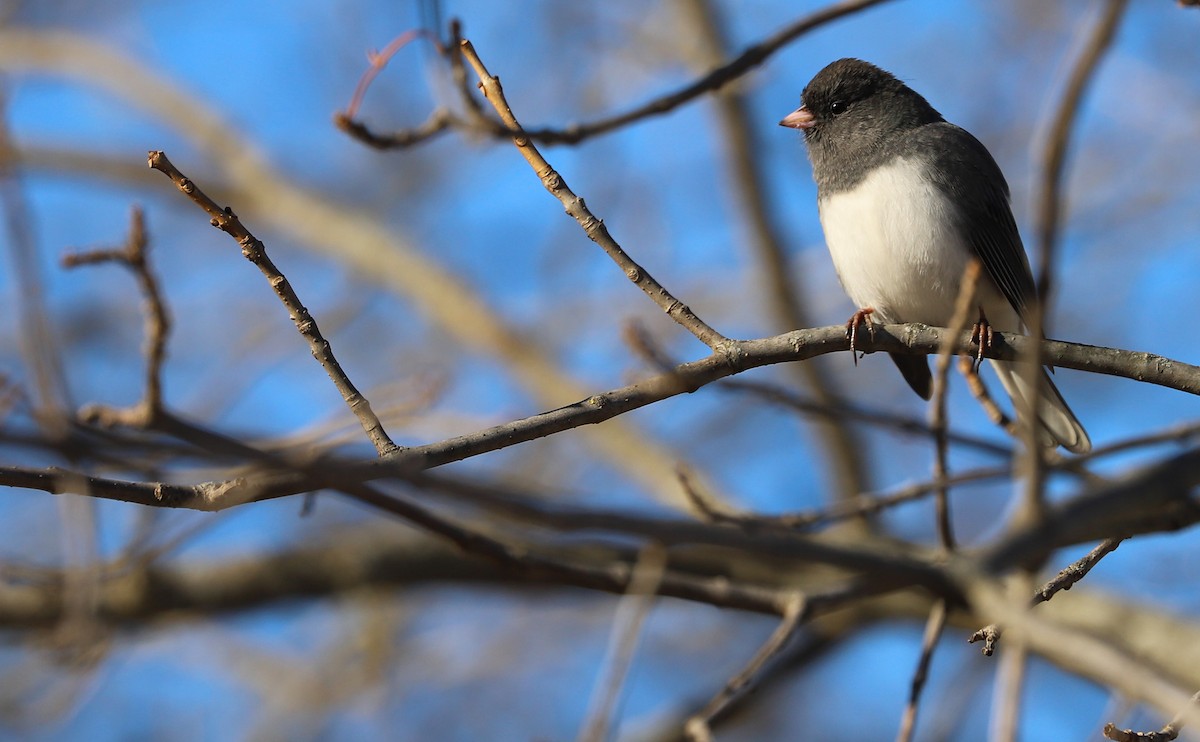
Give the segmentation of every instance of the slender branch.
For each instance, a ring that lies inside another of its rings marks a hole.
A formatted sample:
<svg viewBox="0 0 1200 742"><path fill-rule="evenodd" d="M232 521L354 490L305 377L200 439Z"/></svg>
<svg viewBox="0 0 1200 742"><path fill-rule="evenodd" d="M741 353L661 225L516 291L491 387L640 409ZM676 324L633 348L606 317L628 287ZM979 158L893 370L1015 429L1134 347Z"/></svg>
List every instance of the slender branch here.
<svg viewBox="0 0 1200 742"><path fill-rule="evenodd" d="M640 288L674 320L713 350L729 345L729 339L707 325L630 257L612 237L604 223L590 212L583 200L572 191L561 176L544 158L523 131L505 98L498 78L490 74L478 56L471 42L464 39L461 43L462 52L479 78L482 91L511 133L512 141L540 179L544 187L562 203L567 213L577 221L587 236L607 253L631 281Z"/></svg>
<svg viewBox="0 0 1200 742"><path fill-rule="evenodd" d="M1078 59L1052 119L1046 150L1042 153L1035 222L1038 242L1039 267L1035 294L1037 298L1026 321L1031 335L1044 336L1047 311L1055 288L1054 269L1060 231L1062 190L1067 151L1077 115L1085 90L1097 71L1099 63L1112 41L1129 0L1108 0L1103 17L1092 31L1087 45ZM1021 398L1017 403L1029 405L1029 409L1022 411L1024 419L1030 422L1022 430L1028 467L1021 506L1015 515L1017 519L1041 518L1045 508L1044 479L1046 448L1038 444L1036 425L1039 416L1036 392L1029 399ZM1034 345L1025 365L1019 371L1029 389L1038 390L1043 384L1042 349Z"/></svg>
<svg viewBox="0 0 1200 742"><path fill-rule="evenodd" d="M1105 725L1103 731L1106 738L1115 742L1171 742L1177 739L1185 724L1189 715L1200 705L1200 691L1192 696L1187 708L1181 709L1161 730L1150 732L1139 732L1129 729L1120 729L1110 722Z"/></svg>
<svg viewBox="0 0 1200 742"><path fill-rule="evenodd" d="M792 23L759 42L748 47L731 60L712 69L686 85L626 111L589 122L572 124L562 128L548 127L524 131L526 137L543 144L577 144L586 139L615 131L645 119L667 113L693 100L718 89L750 72L792 41L828 23L867 9L888 0L844 0L830 5ZM375 134L362 122L339 118L337 126L368 145L383 147L404 147L425 139L412 130L388 134ZM498 138L511 137L511 128L484 115L468 106L468 120L460 120L450 115L446 126L458 126L485 131Z"/></svg>
<svg viewBox="0 0 1200 742"><path fill-rule="evenodd" d="M627 677L644 623L655 603L655 596L666 569L667 552L662 546L652 542L643 548L635 564L627 591L618 603L606 658L597 675L597 681L589 706L589 710L578 737L581 742L603 742L608 739L614 710Z"/></svg>
<svg viewBox="0 0 1200 742"><path fill-rule="evenodd" d="M749 72L793 40L825 24L882 3L887 0L847 0L827 6L785 27L769 37L747 48L728 63L720 66L677 90L617 115L587 123L569 126L562 130L543 129L526 132L530 137L545 143L576 143L585 138L615 130L639 120L672 111L679 106L711 91L716 90Z"/></svg>
<svg viewBox="0 0 1200 742"><path fill-rule="evenodd" d="M826 417L832 417L906 435L932 437L934 430L928 422L917 417L864 408L845 400L832 400L828 402L806 399L782 386L764 382L740 379L721 382L717 390L745 393L767 401L787 406L798 412ZM979 436L954 430L945 430L945 437L949 444L1004 458L1010 458L1013 452L1010 446ZM969 364L970 358L963 357Z"/></svg>
<svg viewBox="0 0 1200 742"><path fill-rule="evenodd" d="M424 142L450 130L456 121L455 116L446 109L438 108L433 110L423 123L415 127L395 132L381 134L373 131L363 122L349 117L345 112L336 113L333 120L336 127L354 139L373 148L383 150L406 148Z"/></svg>
<svg viewBox="0 0 1200 742"><path fill-rule="evenodd" d="M897 742L909 742L913 739L920 699L925 685L933 653L945 627L947 614L947 603L943 600L935 601L928 616L922 643L921 652L911 681L909 697L901 721L897 736Z"/></svg>
<svg viewBox="0 0 1200 742"><path fill-rule="evenodd" d="M1050 600L1058 592L1068 590L1085 577L1105 556L1114 551L1127 537L1107 538L1091 550L1088 554L1064 568L1053 578L1034 591L1030 603L1031 607ZM968 644L983 641L982 653L986 656L991 656L1004 630L999 624L992 623L974 632L968 639Z"/></svg>
<svg viewBox="0 0 1200 742"><path fill-rule="evenodd" d="M721 382L717 387L718 391L739 393L758 398L762 401L789 407L799 413L864 424L880 429L892 430L902 434L928 437L932 435L932 429L926 421L919 418L864 408L839 397L809 399L780 384L741 378ZM639 322L630 321L623 328L623 339L632 350L658 370L669 371L679 362L667 354ZM956 431L947 431L948 442L1007 458L1012 456L1012 447L985 438ZM793 364L799 368L811 364Z"/></svg>
<svg viewBox="0 0 1200 742"><path fill-rule="evenodd" d="M9 109L6 91L0 91L0 208L11 265L12 285L17 296L16 325L19 336L19 350L32 390L27 396L39 425L51 436L63 437L67 434L70 402L62 351L48 307L44 277L38 257L38 242L34 227L32 206L23 186L18 155L9 125Z"/></svg>
<svg viewBox="0 0 1200 742"><path fill-rule="evenodd" d="M976 371L975 359L965 356L960 356L958 360L958 366L961 376L966 380L968 388L972 395L981 406L988 417L993 423L1011 437L1015 439L1019 437L1020 433L1010 417L1002 410L988 391L980 374Z"/></svg>
<svg viewBox="0 0 1200 742"><path fill-rule="evenodd" d="M948 447L946 402L948 395L949 372L953 353L953 342L947 342L939 351L936 358L930 407L930 426L934 434L935 450L933 472L936 522L939 541L943 551L949 553L956 549L949 503L948 468ZM902 716L896 742L909 742L913 739L920 701L933 655L946 623L947 605L944 600L934 602L927 619L920 656L911 681L909 698ZM964 270L949 327L951 339L966 327L970 313L974 305L982 263L977 259L972 259ZM982 348L985 340L980 336L979 342Z"/></svg>
<svg viewBox="0 0 1200 742"><path fill-rule="evenodd" d="M935 447L933 474L934 481L939 483L934 492L937 530L942 548L948 552L956 549L949 506L948 487L945 483L948 476L948 447L946 403L948 392L949 369L953 352L952 342L948 342L938 351L933 378L933 390L930 408L930 426L933 432ZM949 326L949 338L961 333L968 321L968 317L975 303L975 297L982 265L978 259L972 259L964 270L953 314ZM979 338L980 345L984 344L984 338Z"/></svg>
<svg viewBox="0 0 1200 742"><path fill-rule="evenodd" d="M68 254L62 258L63 265L69 268L106 262L116 262L129 268L137 279L145 304L146 363L144 396L137 405L126 409L117 409L102 405L89 405L80 411L79 418L87 422L107 426L151 427L163 411L162 373L171 326L171 319L157 279L150 267L148 252L149 242L146 234L143 210L135 206L131 212L130 232L125 245L117 249L100 249Z"/></svg>
<svg viewBox="0 0 1200 742"><path fill-rule="evenodd" d="M795 633L805 615L806 600L802 593L795 592L788 595L782 607L782 619L768 639L759 649L745 667L729 680L719 693L685 723L685 737L692 742L710 742L712 738L710 726L713 720L750 687L752 681L758 677L768 663L780 654Z"/></svg>
<svg viewBox="0 0 1200 742"><path fill-rule="evenodd" d="M1108 0L1103 16L1093 29L1085 47L1072 67L1065 89L1056 98L1058 104L1051 117L1046 142L1040 156L1039 180L1037 186L1035 218L1039 260L1037 294L1042 305L1048 302L1054 287L1054 263L1061 230L1062 194L1067 154L1084 94L1095 77L1100 62L1112 41L1129 0ZM1031 331L1037 333L1036 325Z"/></svg>
<svg viewBox="0 0 1200 742"><path fill-rule="evenodd" d="M1022 692L1027 672L1029 653L1025 645L1020 642L1010 642L1001 656L996 674L989 720L989 739L998 742L1017 742L1021 710ZM1018 583L1013 584L1016 589L1027 589L1030 573L1023 571L1017 577Z"/></svg>
<svg viewBox="0 0 1200 742"><path fill-rule="evenodd" d="M1106 556L1116 550L1126 538L1112 538L1104 540L1086 555L1060 571L1055 577L1044 584L1034 594L1032 605L1036 605L1049 600L1059 591L1068 590L1082 579Z"/></svg>
<svg viewBox="0 0 1200 742"><path fill-rule="evenodd" d="M177 188L210 216L212 225L233 237L241 248L243 255L266 276L273 290L284 305L297 329L307 341L314 357L326 371L348 406L358 419L380 456L385 456L400 450L387 434L378 418L371 409L370 403L357 389L343 370L333 353L330 343L322 335L316 323L285 277L266 254L265 245L246 228L229 207L222 208L173 165L162 151L152 151L147 154L150 168L160 171L174 182Z"/></svg>

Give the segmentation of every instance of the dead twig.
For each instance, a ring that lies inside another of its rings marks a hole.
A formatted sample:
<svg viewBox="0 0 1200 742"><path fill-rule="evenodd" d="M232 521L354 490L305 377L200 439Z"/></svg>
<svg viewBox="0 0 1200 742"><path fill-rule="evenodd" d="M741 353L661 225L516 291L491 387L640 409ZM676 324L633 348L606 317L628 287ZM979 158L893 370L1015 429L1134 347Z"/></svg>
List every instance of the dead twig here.
<svg viewBox="0 0 1200 742"><path fill-rule="evenodd" d="M300 300L284 275L267 255L265 245L248 230L229 207L222 208L173 165L162 151L150 151L148 155L148 166L170 177L175 186L211 217L210 223L236 240L244 256L261 271L288 312L297 329L307 342L314 357L326 371L351 411L358 419L380 456L393 454L400 450L388 435L366 399L353 384L335 357L330 343L321 333L315 320Z"/></svg>
<svg viewBox="0 0 1200 742"><path fill-rule="evenodd" d="M145 390L141 402L129 408L119 409L103 405L89 405L80 410L79 417L84 422L106 426L152 427L164 410L163 399L162 373L171 326L171 318L158 281L150 266L148 253L149 243L142 209L136 206L132 209L129 235L123 247L112 249L97 249L67 254L62 259L63 265L68 268L112 262L125 266L135 274L144 302L146 350Z"/></svg>
<svg viewBox="0 0 1200 742"><path fill-rule="evenodd" d="M559 173L547 162L522 129L504 96L499 79L489 73L470 42L465 40L460 43L463 54L479 78L482 91L508 129L514 144L535 172L545 188L562 203L567 213L575 219L588 237L602 248L624 272L627 278L640 288L674 320L713 350L731 345L729 339L707 325L691 309L676 298L627 254L611 235L603 222L592 214L582 199L573 192Z"/></svg>

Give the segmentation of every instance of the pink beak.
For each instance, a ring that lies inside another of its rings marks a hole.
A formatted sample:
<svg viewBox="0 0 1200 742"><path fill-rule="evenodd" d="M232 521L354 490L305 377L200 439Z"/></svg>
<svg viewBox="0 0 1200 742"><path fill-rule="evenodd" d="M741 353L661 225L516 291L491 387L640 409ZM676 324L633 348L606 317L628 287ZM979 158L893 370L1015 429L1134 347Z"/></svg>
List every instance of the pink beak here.
<svg viewBox="0 0 1200 742"><path fill-rule="evenodd" d="M802 106L791 113L779 122L780 126L802 130L806 130L812 128L816 123L814 116L806 107Z"/></svg>

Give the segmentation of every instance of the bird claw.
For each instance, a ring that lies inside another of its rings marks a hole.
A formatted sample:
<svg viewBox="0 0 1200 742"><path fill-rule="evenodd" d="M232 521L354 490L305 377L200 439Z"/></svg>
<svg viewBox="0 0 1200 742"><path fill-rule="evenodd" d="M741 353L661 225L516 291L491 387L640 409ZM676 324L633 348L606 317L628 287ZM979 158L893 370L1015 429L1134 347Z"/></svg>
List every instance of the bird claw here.
<svg viewBox="0 0 1200 742"><path fill-rule="evenodd" d="M852 358L856 367L859 359L859 354L857 350L857 346L858 330L860 326L865 326L873 342L875 335L874 325L869 316L876 311L872 308L863 308L856 311L848 321L846 327L846 335L849 341L849 348L852 354ZM865 352L861 355L865 356Z"/></svg>
<svg viewBox="0 0 1200 742"><path fill-rule="evenodd" d="M973 327L970 342L979 346L972 362L972 372L977 373L988 351L992 348L994 341L994 331L986 317L982 307L979 307L979 320Z"/></svg>

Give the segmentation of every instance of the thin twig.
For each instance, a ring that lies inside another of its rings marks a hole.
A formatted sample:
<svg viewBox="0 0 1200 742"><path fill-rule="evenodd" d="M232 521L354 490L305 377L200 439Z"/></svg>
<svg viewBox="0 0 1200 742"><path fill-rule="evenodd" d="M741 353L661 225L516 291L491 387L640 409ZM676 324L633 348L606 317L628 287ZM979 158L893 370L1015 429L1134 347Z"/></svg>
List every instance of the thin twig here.
<svg viewBox="0 0 1200 742"><path fill-rule="evenodd" d="M456 121L455 117L446 109L438 108L432 111L426 121L415 127L385 134L376 133L361 121L349 118L343 111L334 115L335 126L356 140L373 148L382 150L403 148L421 143L449 130Z"/></svg>
<svg viewBox="0 0 1200 742"><path fill-rule="evenodd" d="M971 393L979 403L991 421L1003 430L1014 439L1019 437L1020 433L1013 421L998 405L988 391L975 367L974 359L967 356L960 356L958 362L959 372L967 382L968 388Z"/></svg>
<svg viewBox="0 0 1200 742"><path fill-rule="evenodd" d="M944 600L934 601L928 617L923 638L921 653L911 681L909 698L904 711L897 737L897 742L910 742L915 731L917 714L920 700L925 684L933 653L944 629L947 615L947 605Z"/></svg>
<svg viewBox="0 0 1200 742"><path fill-rule="evenodd" d="M998 742L1016 742L1021 712L1021 692L1024 685L1027 669L1029 652L1022 642L1009 642L1000 658L999 666L997 670L989 721L990 731L989 739ZM1018 578L1028 587L1028 573L1022 572Z"/></svg>
<svg viewBox="0 0 1200 742"><path fill-rule="evenodd" d="M647 118L667 113L684 104L720 88L753 70L786 45L803 35L828 23L877 5L888 0L842 0L792 23L759 42L748 47L730 61L714 68L685 86L621 113L584 123L573 124L560 128L548 127L524 131L526 137L543 144L576 144L588 138L612 132ZM410 135L403 132L392 135L375 134L360 122L353 122L346 130L368 144L395 139L395 146L405 146L413 140ZM473 114L469 107L470 122L453 120L451 124L487 131L495 137L507 137L512 135L506 126L485 116Z"/></svg>
<svg viewBox="0 0 1200 742"><path fill-rule="evenodd" d="M953 343L946 343L937 355L934 369L930 411L930 425L935 440L934 481L941 483L934 491L937 530L942 548L948 552L956 549L949 507L948 487L944 484L948 476L948 446L946 404L948 389L949 370L953 352ZM975 303L975 297L982 266L978 259L972 259L964 270L949 327L951 337L960 333L966 327L969 315Z"/></svg>
<svg viewBox="0 0 1200 742"><path fill-rule="evenodd" d="M68 433L70 400L62 354L48 306L30 202L23 185L17 155L8 121L9 106L7 96L0 92L0 205L8 250L12 263L12 285L17 296L16 319L21 357L27 369L27 380L31 387L28 397L32 406L34 418L50 437L64 438Z"/></svg>
<svg viewBox="0 0 1200 742"><path fill-rule="evenodd" d="M1067 152L1084 93L1096 74L1100 62L1113 40L1129 0L1109 0L1101 19L1091 31L1087 44L1074 64L1065 89L1057 98L1059 103L1051 117L1046 144L1040 158L1040 177L1037 188L1035 221L1038 246L1039 267L1035 294L1037 298L1026 321L1030 335L1044 337L1047 313L1055 288L1055 261L1061 228L1062 194ZM1023 500L1016 518L1033 519L1042 517L1045 508L1044 495L1045 448L1038 444L1036 422L1039 418L1039 394L1035 391L1026 402L1031 408L1023 411L1030 424L1023 430L1028 467ZM1039 390L1044 386L1042 366L1044 361L1040 347L1034 346L1027 362L1019 371L1029 389Z"/></svg>
<svg viewBox="0 0 1200 742"><path fill-rule="evenodd" d="M1055 577L1044 584L1034 593L1032 605L1036 605L1049 600L1059 591L1068 590L1082 579L1106 556L1116 550L1126 538L1111 538L1105 540L1095 547L1086 555L1062 570Z"/></svg>
<svg viewBox="0 0 1200 742"><path fill-rule="evenodd" d="M545 159L523 131L505 98L498 78L491 75L478 56L471 42L464 39L461 43L462 52L479 78L482 91L510 131L513 142L540 179L544 187L562 203L567 213L575 219L590 239L600 246L624 272L631 281L640 288L673 319L711 349L729 346L730 340L707 325L684 304L678 300L630 257L612 237L604 223L590 212L581 198L572 192L564 180Z"/></svg>
<svg viewBox="0 0 1200 742"><path fill-rule="evenodd" d="M401 450L388 435L366 399L357 389L343 370L334 355L329 341L322 336L316 322L298 297L288 281L267 255L265 247L241 222L229 207L222 208L173 165L162 151L150 151L148 155L148 165L171 179L179 189L211 217L211 224L234 238L241 248L243 255L265 275L277 296L287 309L298 331L307 341L314 357L326 371L348 406L358 419L380 456L387 456Z"/></svg>
<svg viewBox="0 0 1200 742"><path fill-rule="evenodd" d="M719 693L686 722L684 731L687 738L693 742L706 742L712 739L710 725L713 719L742 694L760 673L766 664L778 655L801 624L807 603L803 594L797 592L789 595L782 607L782 619L771 635L742 670L729 680Z"/></svg>
<svg viewBox="0 0 1200 742"><path fill-rule="evenodd" d="M660 545L652 542L642 549L636 562L626 592L618 603L606 658L600 670L586 717L578 737L579 742L603 742L608 739L614 711L622 688L625 684L642 628L656 600L656 595L667 565L667 550Z"/></svg>
<svg viewBox="0 0 1200 742"><path fill-rule="evenodd" d="M1190 712L1200 706L1200 691L1192 696L1189 705L1181 710L1161 729L1155 732L1139 732L1129 729L1119 729L1111 722L1106 724L1103 730L1105 737L1116 742L1171 742L1177 739L1184 726L1186 719Z"/></svg>
<svg viewBox="0 0 1200 742"><path fill-rule="evenodd" d="M1031 607L1050 600L1057 592L1068 590L1081 580L1106 556L1116 550L1127 537L1106 539L1091 550L1088 554L1065 567L1053 578L1034 591L1030 603ZM973 633L968 639L968 643L984 642L982 653L987 656L991 656L1003 632L1002 626L996 624L990 624Z"/></svg>
<svg viewBox="0 0 1200 742"><path fill-rule="evenodd" d="M412 29L397 36L381 51L372 50L367 53L368 67L360 78L352 95L351 100L346 109L335 117L338 120L351 121L357 116L367 90L378 74L383 70L394 55L411 42L419 38L423 38L429 41L441 50L437 39L428 31L421 29Z"/></svg>
<svg viewBox="0 0 1200 742"><path fill-rule="evenodd" d="M149 244L142 209L136 206L132 209L129 235L124 246L116 249L100 249L68 254L62 258L63 265L69 268L112 261L127 267L136 276L145 304L144 314L146 354L145 389L142 400L131 408L118 409L102 405L88 405L80 411L79 418L85 422L107 426L152 427L164 408L163 399L162 373L171 326L171 317L162 294L159 283L151 268L148 253Z"/></svg>
<svg viewBox="0 0 1200 742"><path fill-rule="evenodd" d="M1054 98L1058 103L1050 118L1047 137L1039 158L1039 178L1035 192L1035 218L1039 263L1037 290L1040 305L1047 305L1054 287L1054 264L1061 231L1062 193L1066 166L1067 154L1084 94L1096 75L1099 64L1114 38L1128 0L1108 0L1103 16L1091 31L1091 35L1072 68L1064 90ZM1030 331L1037 334L1040 328L1035 322Z"/></svg>
<svg viewBox="0 0 1200 742"><path fill-rule="evenodd" d="M919 418L862 408L845 400L836 399L825 402L806 399L782 386L765 382L737 379L721 382L716 389L747 393L765 400L785 405L799 412L828 417L835 417L907 435L931 437L934 432L930 423ZM981 437L953 430L945 430L947 443L1006 458L1011 457L1013 452L1010 446Z"/></svg>
<svg viewBox="0 0 1200 742"><path fill-rule="evenodd" d="M824 508L801 512L770 515L731 512L720 508L694 486L683 470L679 471L681 485L690 502L708 521L736 526L750 532L766 532L772 530L795 532L812 531L840 521L873 515L888 509L917 500L934 492L940 487L999 479L1011 476L1011 466L979 468L958 474L945 480L936 480L908 485L890 492L876 493L864 493Z"/></svg>

